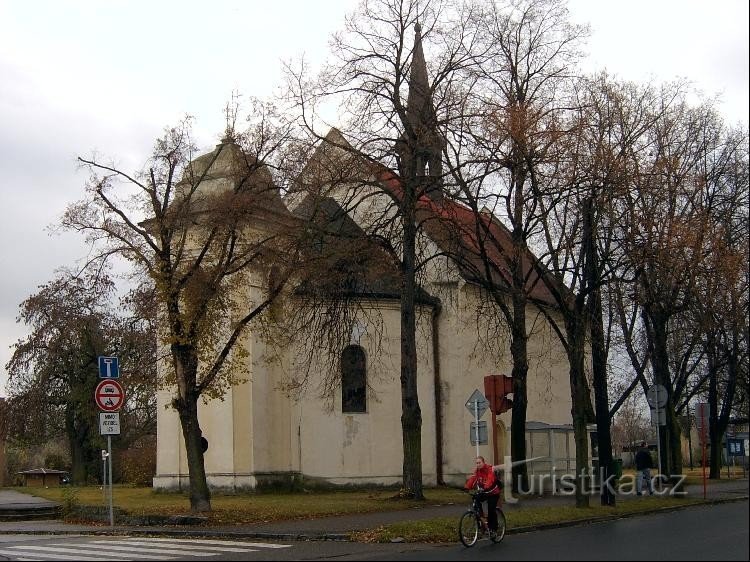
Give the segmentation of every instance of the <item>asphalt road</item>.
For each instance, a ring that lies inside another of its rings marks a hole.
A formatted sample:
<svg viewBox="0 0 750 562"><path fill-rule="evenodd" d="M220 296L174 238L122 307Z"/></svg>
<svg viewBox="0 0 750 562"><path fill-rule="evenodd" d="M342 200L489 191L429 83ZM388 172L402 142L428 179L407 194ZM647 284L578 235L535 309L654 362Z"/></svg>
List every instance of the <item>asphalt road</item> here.
<svg viewBox="0 0 750 562"><path fill-rule="evenodd" d="M571 560L677 560L749 560L750 554L748 500L719 505L695 507L667 513L629 518L608 522L507 536L503 542L496 545L484 540L468 550L461 546L437 547L421 551L367 559L422 560Z"/></svg>
<svg viewBox="0 0 750 562"><path fill-rule="evenodd" d="M533 560L750 560L748 501L720 505L695 507L668 513L629 518L608 522L507 536L503 543L493 544L485 539L469 550L459 545L438 546L397 544L374 545L340 542L315 541L311 542L202 539L42 535L0 535L0 560L171 560L316 560L330 558L343 560Z"/></svg>

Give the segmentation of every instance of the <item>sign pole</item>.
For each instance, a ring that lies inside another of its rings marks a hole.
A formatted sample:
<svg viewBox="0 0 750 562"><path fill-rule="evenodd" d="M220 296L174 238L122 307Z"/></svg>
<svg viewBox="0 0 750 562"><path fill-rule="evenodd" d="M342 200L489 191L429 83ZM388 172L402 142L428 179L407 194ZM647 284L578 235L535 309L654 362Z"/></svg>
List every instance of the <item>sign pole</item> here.
<svg viewBox="0 0 750 562"><path fill-rule="evenodd" d="M125 392L118 380L120 376L118 358L110 356L98 356L99 377L101 380L94 391L94 399L101 411L99 415L100 435L107 435L107 451L102 451L103 471L103 488L109 485L109 518L110 526L114 527L113 496L112 446L111 435L120 435L120 426L119 411L125 400ZM106 502L106 492L104 494Z"/></svg>
<svg viewBox="0 0 750 562"><path fill-rule="evenodd" d="M692 429L692 421L689 402L688 401L687 407L688 429L687 433L688 441L689 458L690 462L690 468L693 469L694 467L693 455L691 434L692 434L691 427Z"/></svg>
<svg viewBox="0 0 750 562"><path fill-rule="evenodd" d="M661 476L662 472L661 453L660 430L660 422L659 399L659 390L658 385L654 385L656 397L655 404L656 417L657 443L658 474L657 483L661 492Z"/></svg>
<svg viewBox="0 0 750 562"><path fill-rule="evenodd" d="M726 461L727 465L727 478L731 480L730 467L730 459L729 440L730 439L726 438L727 443L727 447L726 449L727 453L727 457Z"/></svg>
<svg viewBox="0 0 750 562"><path fill-rule="evenodd" d="M476 452L476 456L479 457L479 422L478 405L478 401L476 400L474 401L475 417L476 423L475 430Z"/></svg>
<svg viewBox="0 0 750 562"><path fill-rule="evenodd" d="M113 507L113 501L112 478L112 454L111 435L107 435L108 447L108 453L109 491L109 512L110 526L114 526Z"/></svg>
<svg viewBox="0 0 750 562"><path fill-rule="evenodd" d="M497 440L497 422L496 415L493 411L491 416L492 422L492 428L493 450L493 464L496 465L500 464L499 459L498 447Z"/></svg>
<svg viewBox="0 0 750 562"><path fill-rule="evenodd" d="M701 457L701 465L703 468L703 499L706 500L706 423L708 420L706 414L706 402L702 402L698 404L698 409L700 410L701 430L701 448L702 452Z"/></svg>
<svg viewBox="0 0 750 562"><path fill-rule="evenodd" d="M498 389L497 390L498 377L494 376L490 378L491 384L490 403L490 407L492 427L493 455L493 465L497 465L500 464L498 457L497 430L497 421L496 417L497 415L496 411L498 407L497 401Z"/></svg>
<svg viewBox="0 0 750 562"><path fill-rule="evenodd" d="M103 501L106 502L107 498L107 488L108 484L107 475L107 459L108 453L102 449L102 481Z"/></svg>

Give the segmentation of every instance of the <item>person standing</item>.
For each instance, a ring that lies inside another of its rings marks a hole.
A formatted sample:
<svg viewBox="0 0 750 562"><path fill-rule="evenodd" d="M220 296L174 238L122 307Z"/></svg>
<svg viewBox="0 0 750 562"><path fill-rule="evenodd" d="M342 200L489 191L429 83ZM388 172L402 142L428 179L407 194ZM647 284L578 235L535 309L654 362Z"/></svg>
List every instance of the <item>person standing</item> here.
<svg viewBox="0 0 750 562"><path fill-rule="evenodd" d="M645 441L641 443L635 456L636 476L636 489L638 497L642 495L643 487L643 480L647 482L649 494L654 495L653 487L650 470L653 466L652 458Z"/></svg>
<svg viewBox="0 0 750 562"><path fill-rule="evenodd" d="M484 457L480 456L475 458L475 470L466 482L465 487L468 490L475 488L480 492L479 501L487 501L487 521L489 530L491 534L496 533L498 528L498 524L496 508L500 497L500 486L493 469L492 465L486 463Z"/></svg>

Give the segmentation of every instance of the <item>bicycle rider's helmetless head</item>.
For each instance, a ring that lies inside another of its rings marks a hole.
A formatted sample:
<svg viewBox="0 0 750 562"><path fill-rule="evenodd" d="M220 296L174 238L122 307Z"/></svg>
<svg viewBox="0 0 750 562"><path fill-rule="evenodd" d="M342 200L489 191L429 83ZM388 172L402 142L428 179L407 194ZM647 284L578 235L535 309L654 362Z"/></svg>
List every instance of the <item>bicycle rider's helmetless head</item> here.
<svg viewBox="0 0 750 562"><path fill-rule="evenodd" d="M485 464L485 460L484 457L480 456L479 456L475 458L475 465L477 468L481 468Z"/></svg>

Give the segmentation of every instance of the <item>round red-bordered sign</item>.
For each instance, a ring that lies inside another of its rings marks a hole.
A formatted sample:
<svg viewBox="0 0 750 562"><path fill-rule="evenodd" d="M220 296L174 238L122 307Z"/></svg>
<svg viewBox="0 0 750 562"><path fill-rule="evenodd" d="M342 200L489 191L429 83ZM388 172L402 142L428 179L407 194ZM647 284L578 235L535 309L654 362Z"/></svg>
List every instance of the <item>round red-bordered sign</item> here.
<svg viewBox="0 0 750 562"><path fill-rule="evenodd" d="M95 391L95 401L99 408L108 412L115 412L119 410L124 402L125 397L123 388L118 381L110 379L99 382Z"/></svg>

